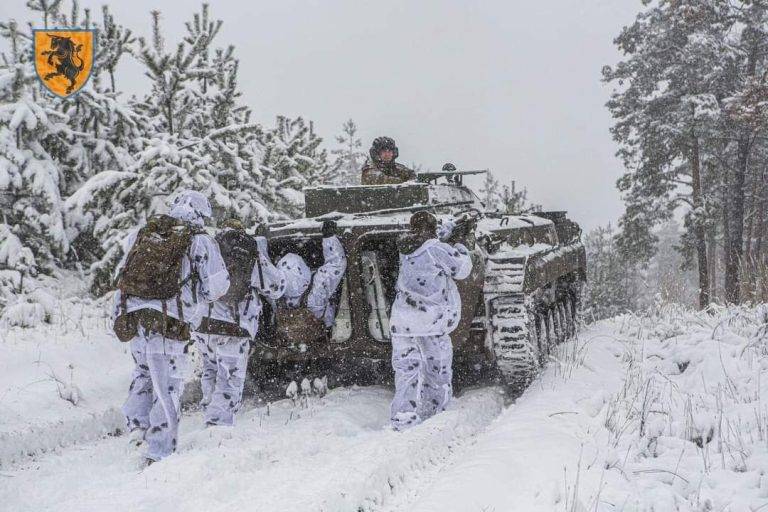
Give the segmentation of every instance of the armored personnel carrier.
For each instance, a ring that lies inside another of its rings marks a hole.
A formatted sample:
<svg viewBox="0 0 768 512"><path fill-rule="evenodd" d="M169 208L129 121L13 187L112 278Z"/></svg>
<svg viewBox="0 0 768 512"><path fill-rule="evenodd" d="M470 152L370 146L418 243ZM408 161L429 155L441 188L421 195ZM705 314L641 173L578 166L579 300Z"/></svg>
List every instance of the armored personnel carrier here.
<svg viewBox="0 0 768 512"><path fill-rule="evenodd" d="M348 259L347 271L336 297L337 310L335 326L328 332L318 332L316 342L298 344L277 339L266 325L254 346L251 367L258 381L282 384L303 375L333 374L339 382L386 382L391 376L391 347L388 317L396 293L399 259L396 239L409 229L409 217L417 210L430 210L439 219L451 218L464 228L466 244L472 253L473 269L469 278L457 282L462 300L462 321L452 334L455 374L469 379L494 377L512 390L524 388L539 370L553 346L574 334L581 289L585 279L585 254L579 226L567 218L564 212L539 212L525 216L484 212L484 206L473 192L462 183L462 176L480 171L421 173L417 181L396 185L360 186L322 186L305 189L305 218L269 226L271 258L278 258L291 251L302 255L313 270L322 265L321 228L323 220L334 219Z"/></svg>

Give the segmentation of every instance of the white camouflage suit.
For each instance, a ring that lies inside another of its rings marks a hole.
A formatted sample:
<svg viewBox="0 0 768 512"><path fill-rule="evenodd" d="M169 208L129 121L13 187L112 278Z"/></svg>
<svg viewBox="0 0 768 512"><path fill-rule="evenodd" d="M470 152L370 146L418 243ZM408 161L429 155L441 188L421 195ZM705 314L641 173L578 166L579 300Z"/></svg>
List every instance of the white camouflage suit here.
<svg viewBox="0 0 768 512"><path fill-rule="evenodd" d="M394 429L400 430L416 425L440 411L444 410L452 397L452 347L449 335L458 325L461 314L461 300L454 279L464 279L471 273L472 262L467 248L459 243L452 246L437 239L429 239L410 254L400 254L400 271L397 283L397 295L393 304L390 325L392 337L392 362L395 373L395 394L391 407L391 419Z"/></svg>
<svg viewBox="0 0 768 512"><path fill-rule="evenodd" d="M243 337L214 334L194 333L195 342L203 361L203 370L201 384L203 396L201 404L205 411L204 420L207 425L234 426L234 418L242 403L242 396L246 373L250 342L249 337ZM251 286L255 290L252 297L239 302L237 306L239 311L239 325L253 338L257 335L262 307L260 294L272 300L282 297L286 286L286 280L283 272L273 265L268 256L267 240L263 237L257 237L261 272L258 265L254 265L251 275ZM210 318L235 324L237 320L230 304L218 301L211 305Z"/></svg>
<svg viewBox="0 0 768 512"><path fill-rule="evenodd" d="M148 332L139 326L139 334L129 342L135 365L128 398L122 409L133 437L143 437L149 447L145 458L155 461L169 455L176 449L180 411L180 399L183 389L183 375L187 360L185 349L187 342L164 338L161 333ZM229 286L229 277L217 243L207 235L194 235L189 252L198 276L195 303L191 280L187 280L181 291L181 298L184 320L194 327L198 325L209 304L225 294ZM176 196L168 215L202 227L205 217L211 216L211 207L206 197L198 192L186 191ZM162 312L162 301L130 297L127 301L127 312L150 308ZM124 246L124 256L118 267L119 272L130 249L136 240L138 229L127 237ZM168 316L178 319L177 299L173 298L166 301ZM189 259L185 258L182 265L182 279L186 279L192 272ZM115 297L114 315L122 310L119 290Z"/></svg>
<svg viewBox="0 0 768 512"><path fill-rule="evenodd" d="M277 264L278 268L284 272L287 283L285 293L285 299L289 306L298 307L300 298L312 281L312 287L307 297L307 307L317 318L322 320L327 327L331 327L335 319L335 311L331 300L344 276L347 263L346 256L341 242L336 235L322 239L324 262L318 269L313 276L309 268L299 255L292 253L286 254Z"/></svg>

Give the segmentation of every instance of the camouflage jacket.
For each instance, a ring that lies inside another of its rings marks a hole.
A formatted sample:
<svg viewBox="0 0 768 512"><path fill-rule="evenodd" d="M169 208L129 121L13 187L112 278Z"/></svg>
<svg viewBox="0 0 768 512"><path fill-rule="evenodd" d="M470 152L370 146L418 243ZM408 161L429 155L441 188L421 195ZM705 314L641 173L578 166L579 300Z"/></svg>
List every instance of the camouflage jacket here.
<svg viewBox="0 0 768 512"><path fill-rule="evenodd" d="M416 179L416 175L414 171L396 162L386 165L380 162L374 162L368 161L364 166L362 170L361 185L374 185L397 184Z"/></svg>

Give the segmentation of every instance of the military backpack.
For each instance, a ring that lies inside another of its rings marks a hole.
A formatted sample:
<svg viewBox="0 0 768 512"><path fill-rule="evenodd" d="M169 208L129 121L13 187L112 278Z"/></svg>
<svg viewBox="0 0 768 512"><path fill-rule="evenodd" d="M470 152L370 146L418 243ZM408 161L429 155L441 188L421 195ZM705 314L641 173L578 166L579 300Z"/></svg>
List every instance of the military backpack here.
<svg viewBox="0 0 768 512"><path fill-rule="evenodd" d="M259 273L261 279L261 272L258 246L254 238L241 229L228 229L219 233L216 238L229 275L230 284L227 293L218 300L230 304L237 304L249 297L252 292L251 277L254 265L259 264Z"/></svg>
<svg viewBox="0 0 768 512"><path fill-rule="evenodd" d="M197 274L190 255L193 236L204 233L190 224L166 215L156 215L149 218L146 225L138 231L136 240L129 251L124 265L116 280L116 288L121 291L121 310L115 321L114 329L120 341L127 341L136 335L139 322L174 339L185 339L189 337L188 328L184 322L180 291L188 282L192 282L193 296L196 300L196 284ZM160 318L156 318L151 312L142 310L128 314L127 309L128 296L162 301L163 311ZM166 301L175 297L180 318L178 320L168 317L166 313ZM190 261L190 275L186 278L182 278L183 262L186 256Z"/></svg>
<svg viewBox="0 0 768 512"><path fill-rule="evenodd" d="M297 307L291 307L285 298L279 299L276 304L275 315L275 322L278 336L284 343L310 343L321 337L325 334L326 330L324 322L316 317L307 306L307 299L312 287L314 277L301 296Z"/></svg>

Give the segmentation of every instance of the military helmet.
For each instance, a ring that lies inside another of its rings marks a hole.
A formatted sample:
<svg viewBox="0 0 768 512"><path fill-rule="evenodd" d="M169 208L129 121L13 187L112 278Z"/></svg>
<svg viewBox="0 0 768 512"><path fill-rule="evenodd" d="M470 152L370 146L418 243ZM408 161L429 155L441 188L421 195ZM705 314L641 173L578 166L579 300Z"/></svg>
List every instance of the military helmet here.
<svg viewBox="0 0 768 512"><path fill-rule="evenodd" d="M239 219L231 218L224 221L221 225L222 228L226 228L238 230L245 230L243 223Z"/></svg>
<svg viewBox="0 0 768 512"><path fill-rule="evenodd" d="M425 232L433 235L436 233L437 223L437 219L432 213L425 211L420 211L415 213L411 216L409 224L412 232Z"/></svg>
<svg viewBox="0 0 768 512"><path fill-rule="evenodd" d="M394 154L393 161L397 159L399 152L395 142L392 138L385 136L375 138L369 151L371 159L376 162L380 161L379 153L383 150L388 149L392 150Z"/></svg>

